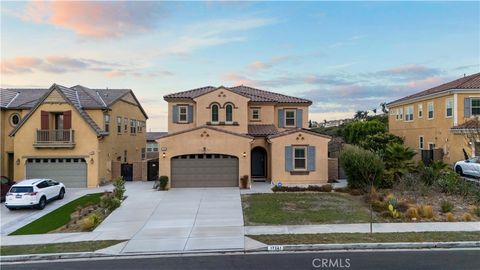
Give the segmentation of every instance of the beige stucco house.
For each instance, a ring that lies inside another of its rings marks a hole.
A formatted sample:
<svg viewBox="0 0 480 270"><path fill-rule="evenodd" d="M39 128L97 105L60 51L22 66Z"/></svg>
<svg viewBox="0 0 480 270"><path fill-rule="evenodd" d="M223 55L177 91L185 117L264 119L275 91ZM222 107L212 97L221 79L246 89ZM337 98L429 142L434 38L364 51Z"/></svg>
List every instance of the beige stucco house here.
<svg viewBox="0 0 480 270"><path fill-rule="evenodd" d="M1 89L1 130L0 143L1 173L16 181L28 178L46 177L64 182L67 187L95 187L122 174L128 180L141 180L146 177L146 165L140 165L145 157L146 133L146 114L132 91L128 89L92 89L79 85L69 88L54 83L49 89Z"/></svg>
<svg viewBox="0 0 480 270"><path fill-rule="evenodd" d="M159 174L168 176L172 187L208 187L239 186L241 177L246 176L250 179L290 185L327 183L328 177L328 157L327 147L330 137L307 130L308 122L308 111L312 101L248 87L243 85L235 87L205 87L167 95L163 97L168 103L169 120L168 125L168 134L158 139L160 166Z"/></svg>
<svg viewBox="0 0 480 270"><path fill-rule="evenodd" d="M480 73L461 78L394 101L388 104L389 110L389 131L394 134L405 138L405 144L418 152L417 158L429 158L429 151L421 151L424 150L437 149L440 154L438 158L443 158L444 162L452 164L465 158L465 154L470 157L480 155L480 127L478 118L480 114Z"/></svg>

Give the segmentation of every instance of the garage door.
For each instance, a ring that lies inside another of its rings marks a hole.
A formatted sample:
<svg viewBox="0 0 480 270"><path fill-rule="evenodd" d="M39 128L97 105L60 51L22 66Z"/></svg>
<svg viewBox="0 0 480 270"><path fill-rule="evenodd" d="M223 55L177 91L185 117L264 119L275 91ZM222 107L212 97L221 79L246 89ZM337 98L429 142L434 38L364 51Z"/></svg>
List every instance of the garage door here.
<svg viewBox="0 0 480 270"><path fill-rule="evenodd" d="M85 160L82 158L35 158L27 160L27 164L26 173L27 179L38 178L49 178L64 183L66 187L75 188L83 188L87 186L87 168Z"/></svg>
<svg viewBox="0 0 480 270"><path fill-rule="evenodd" d="M172 158L171 169L171 181L172 187L238 187L238 175L239 171L238 166L238 158L233 156L216 154L193 154L174 157Z"/></svg>

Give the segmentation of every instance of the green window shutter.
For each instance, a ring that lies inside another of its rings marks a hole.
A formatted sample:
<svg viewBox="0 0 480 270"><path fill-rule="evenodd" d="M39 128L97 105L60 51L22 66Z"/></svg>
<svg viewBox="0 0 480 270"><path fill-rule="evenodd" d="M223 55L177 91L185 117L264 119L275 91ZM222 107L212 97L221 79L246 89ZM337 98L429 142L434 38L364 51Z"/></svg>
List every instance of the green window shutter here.
<svg viewBox="0 0 480 270"><path fill-rule="evenodd" d="M307 153L307 170L310 171L315 171L316 169L316 158L315 154L316 154L315 146L308 146Z"/></svg>
<svg viewBox="0 0 480 270"><path fill-rule="evenodd" d="M284 126L284 111L283 109L279 109L278 112L278 126L279 128L283 128Z"/></svg>
<svg viewBox="0 0 480 270"><path fill-rule="evenodd" d="M287 172L293 171L293 156L292 147L290 146L285 146L285 171L289 171Z"/></svg>
<svg viewBox="0 0 480 270"><path fill-rule="evenodd" d="M178 106L176 105L174 105L172 111L172 121L173 123L177 123L178 121Z"/></svg>
<svg viewBox="0 0 480 270"><path fill-rule="evenodd" d="M296 114L296 127L298 128L302 128L303 126L303 110L301 109L297 109Z"/></svg>
<svg viewBox="0 0 480 270"><path fill-rule="evenodd" d="M464 117L470 117L471 115L471 98L464 98Z"/></svg>
<svg viewBox="0 0 480 270"><path fill-rule="evenodd" d="M188 123L192 123L193 121L193 107L194 106L190 105L188 107Z"/></svg>

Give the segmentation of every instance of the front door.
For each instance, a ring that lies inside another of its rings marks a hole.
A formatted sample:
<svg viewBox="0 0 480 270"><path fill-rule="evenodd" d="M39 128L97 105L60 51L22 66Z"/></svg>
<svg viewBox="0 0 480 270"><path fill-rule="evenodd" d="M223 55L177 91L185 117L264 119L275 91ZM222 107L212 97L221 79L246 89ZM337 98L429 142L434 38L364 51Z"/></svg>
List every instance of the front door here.
<svg viewBox="0 0 480 270"><path fill-rule="evenodd" d="M132 181L133 179L133 164L124 163L122 164L121 165L121 175L125 181Z"/></svg>
<svg viewBox="0 0 480 270"><path fill-rule="evenodd" d="M265 149L264 149L260 147L255 147L251 152L251 172L252 178L266 178L267 156Z"/></svg>
<svg viewBox="0 0 480 270"><path fill-rule="evenodd" d="M159 163L158 159L156 159L154 160L148 161L148 170L147 168L148 174L148 181L155 181L158 179L159 175Z"/></svg>

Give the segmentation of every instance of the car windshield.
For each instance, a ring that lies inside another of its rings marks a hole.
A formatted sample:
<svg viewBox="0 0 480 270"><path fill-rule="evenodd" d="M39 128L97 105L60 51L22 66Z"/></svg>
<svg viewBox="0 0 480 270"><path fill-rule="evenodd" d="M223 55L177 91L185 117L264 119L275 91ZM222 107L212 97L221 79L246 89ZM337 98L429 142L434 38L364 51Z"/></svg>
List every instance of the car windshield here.
<svg viewBox="0 0 480 270"><path fill-rule="evenodd" d="M24 193L33 192L33 187L19 186L15 186L11 187L11 188L9 192L12 193Z"/></svg>

